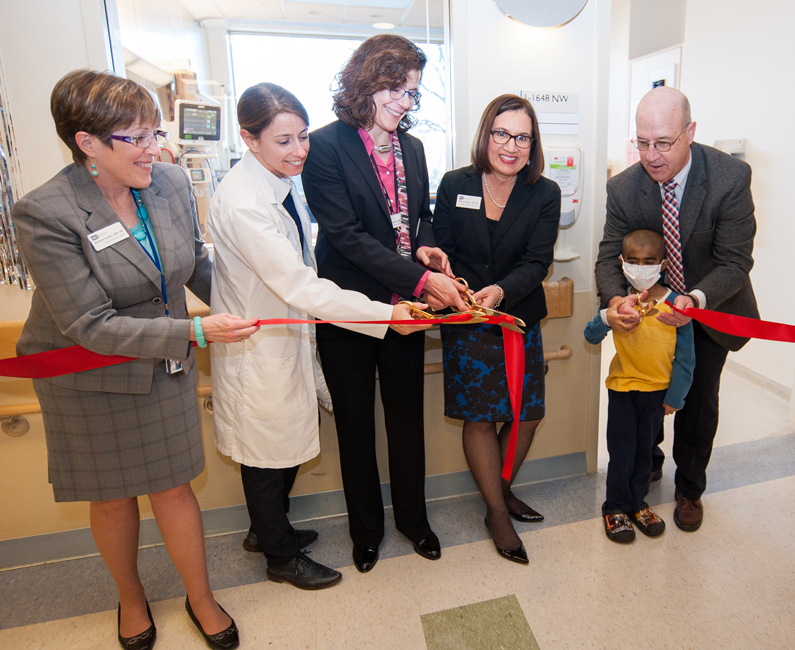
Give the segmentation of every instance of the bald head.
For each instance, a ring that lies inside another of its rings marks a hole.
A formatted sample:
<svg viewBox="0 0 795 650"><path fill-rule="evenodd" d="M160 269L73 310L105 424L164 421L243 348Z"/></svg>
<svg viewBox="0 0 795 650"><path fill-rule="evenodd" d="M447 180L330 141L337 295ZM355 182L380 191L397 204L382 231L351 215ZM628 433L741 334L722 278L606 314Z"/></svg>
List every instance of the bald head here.
<svg viewBox="0 0 795 650"><path fill-rule="evenodd" d="M685 166L690 158L690 147L694 139L696 124L692 122L689 102L684 94L674 88L663 86L652 90L644 96L638 106L636 114L636 129L637 141L643 146L639 146L640 162L651 178L659 183L663 183L675 177Z"/></svg>
<svg viewBox="0 0 795 650"><path fill-rule="evenodd" d="M642 98L637 108L636 121L649 118L657 114L665 114L672 117L677 117L682 129L691 122L691 112L689 100L682 92L674 88L666 86L662 86L653 89Z"/></svg>

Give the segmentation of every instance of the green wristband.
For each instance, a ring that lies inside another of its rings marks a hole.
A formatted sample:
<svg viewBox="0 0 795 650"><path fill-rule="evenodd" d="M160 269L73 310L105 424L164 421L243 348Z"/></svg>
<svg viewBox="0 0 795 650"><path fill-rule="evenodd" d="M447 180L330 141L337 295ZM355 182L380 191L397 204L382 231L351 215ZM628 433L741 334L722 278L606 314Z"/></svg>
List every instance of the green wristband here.
<svg viewBox="0 0 795 650"><path fill-rule="evenodd" d="M207 342L204 336L202 325L202 318L198 316L193 319L193 328L197 343L198 347L203 348L207 347Z"/></svg>

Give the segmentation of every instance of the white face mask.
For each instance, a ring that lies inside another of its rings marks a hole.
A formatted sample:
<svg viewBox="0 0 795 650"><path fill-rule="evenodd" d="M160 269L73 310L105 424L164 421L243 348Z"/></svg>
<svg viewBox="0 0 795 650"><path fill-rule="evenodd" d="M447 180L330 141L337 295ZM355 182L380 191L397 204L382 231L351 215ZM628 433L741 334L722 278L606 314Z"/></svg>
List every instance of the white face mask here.
<svg viewBox="0 0 795 650"><path fill-rule="evenodd" d="M625 276L632 286L634 288L641 292L649 289L657 283L661 276L661 270L662 264L656 265L640 265L622 262L623 271Z"/></svg>

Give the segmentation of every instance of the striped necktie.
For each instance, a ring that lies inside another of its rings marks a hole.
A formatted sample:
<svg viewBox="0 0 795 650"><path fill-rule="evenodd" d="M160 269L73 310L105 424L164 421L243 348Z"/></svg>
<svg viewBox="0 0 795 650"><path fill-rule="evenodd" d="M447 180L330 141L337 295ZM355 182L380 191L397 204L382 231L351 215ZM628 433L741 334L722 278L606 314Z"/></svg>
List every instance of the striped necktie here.
<svg viewBox="0 0 795 650"><path fill-rule="evenodd" d="M675 194L676 182L672 179L663 184L664 196L662 210L662 217L667 257L670 263L667 270L669 284L675 291L681 294L687 294L683 271L682 254L679 225L679 208Z"/></svg>

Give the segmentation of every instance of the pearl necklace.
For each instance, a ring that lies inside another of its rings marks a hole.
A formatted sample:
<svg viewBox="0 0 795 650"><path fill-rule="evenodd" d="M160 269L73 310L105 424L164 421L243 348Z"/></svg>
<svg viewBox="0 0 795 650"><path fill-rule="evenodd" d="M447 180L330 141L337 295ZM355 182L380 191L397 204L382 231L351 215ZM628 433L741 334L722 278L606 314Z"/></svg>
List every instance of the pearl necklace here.
<svg viewBox="0 0 795 650"><path fill-rule="evenodd" d="M487 191L488 195L495 206L500 209L504 209L506 205L500 205L494 198L490 190L487 180L485 172L482 175L483 181Z"/></svg>

